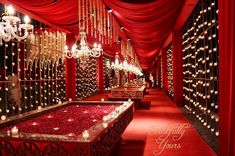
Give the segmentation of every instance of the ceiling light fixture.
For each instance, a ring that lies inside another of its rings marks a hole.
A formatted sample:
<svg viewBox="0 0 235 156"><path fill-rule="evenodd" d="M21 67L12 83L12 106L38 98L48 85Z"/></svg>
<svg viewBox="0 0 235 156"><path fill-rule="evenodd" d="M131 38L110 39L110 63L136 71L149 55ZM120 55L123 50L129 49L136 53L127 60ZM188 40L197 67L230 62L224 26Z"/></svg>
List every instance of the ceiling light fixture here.
<svg viewBox="0 0 235 156"><path fill-rule="evenodd" d="M21 22L20 18L15 16L14 15L15 11L13 7L10 5L11 6L7 6L6 9L5 13L3 15L2 20L0 23L0 46L3 45L3 39L5 42L9 42L11 40L15 39L19 40L23 40L27 38L30 30L33 30L33 25L29 24L30 20L28 16L25 16L24 19L25 24L20 24Z"/></svg>
<svg viewBox="0 0 235 156"><path fill-rule="evenodd" d="M91 56L92 57L100 57L102 55L103 51L103 49L102 49L100 44L94 43L94 47L91 49L88 45L86 36L86 32L84 31L83 31L85 29L81 29L83 30L81 32L79 33L80 39L80 43L78 47L77 44L77 39L71 50L68 50L68 48L66 45L65 48L64 52L65 52L67 57L72 58L70 57L78 58L82 59L82 58Z"/></svg>

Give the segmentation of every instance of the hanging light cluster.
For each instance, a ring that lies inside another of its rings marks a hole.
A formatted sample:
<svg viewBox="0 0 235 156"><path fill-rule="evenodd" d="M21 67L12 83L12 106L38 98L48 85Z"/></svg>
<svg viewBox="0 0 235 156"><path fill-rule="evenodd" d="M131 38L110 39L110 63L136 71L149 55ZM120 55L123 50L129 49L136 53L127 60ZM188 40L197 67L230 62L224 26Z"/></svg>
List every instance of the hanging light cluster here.
<svg viewBox="0 0 235 156"><path fill-rule="evenodd" d="M139 76L141 76L143 75L140 69L141 69L139 64L137 60L137 56L133 54L133 48L128 39L127 43L126 43L122 41L121 44L121 50L122 54L124 57L124 61L122 62L119 61L119 58L118 51L115 56L115 61L110 64L108 61L106 66L110 69L113 69L117 71L121 71L121 70L125 72L129 72ZM127 58L131 58L131 59L130 63L128 63Z"/></svg>
<svg viewBox="0 0 235 156"><path fill-rule="evenodd" d="M78 34L80 34L80 41L79 48L76 43L73 46L70 53L70 51L69 51L67 46L65 46L65 52L67 53L67 57L72 57L76 58L87 57L91 56L92 57L97 57L101 56L103 51L100 44L94 43L94 48L91 49L88 45L86 37L86 32L82 31Z"/></svg>
<svg viewBox="0 0 235 156"><path fill-rule="evenodd" d="M73 47L72 47L70 51L66 45L64 52L65 51L67 57L82 58L84 61L83 57L87 57L89 56L94 57L98 57L102 54L103 50L101 46L101 44L110 44L117 40L118 36L119 28L120 30L119 26L115 20L111 13L112 10L107 10L106 7L101 0L92 0L88 1L84 0L79 0L78 3L78 27L80 32L79 35L80 44L75 43ZM100 43L94 43L94 47L90 48L87 41L87 36L94 38Z"/></svg>
<svg viewBox="0 0 235 156"><path fill-rule="evenodd" d="M98 63L97 59L91 57L89 62L84 62L84 64L79 60L77 60L76 67L76 95L78 99L82 99L86 97L90 96L94 94L98 91L98 78L97 80L98 74Z"/></svg>
<svg viewBox="0 0 235 156"><path fill-rule="evenodd" d="M192 17L185 25L183 32L183 45L182 43L183 51L183 67L184 97L184 101L186 109L196 117L201 123L205 127L209 130L216 136L219 136L219 103L218 105L219 97L219 82L218 78L219 74L219 52L218 45L219 47L218 34L219 27L218 18L218 1L214 0L210 0L205 5L204 1L199 1L199 4L197 5L196 12L193 12Z"/></svg>
<svg viewBox="0 0 235 156"><path fill-rule="evenodd" d="M34 34L30 34L27 39L22 41L14 40L10 42L5 42L1 48L2 55L0 55L0 60L2 60L3 69L0 73L0 116L3 116L3 120L5 118L41 108L60 103L66 100L65 97L65 65L63 59L63 49L65 42L66 36L64 33L57 31L49 32L40 27Z"/></svg>
<svg viewBox="0 0 235 156"><path fill-rule="evenodd" d="M8 42L14 39L21 40L23 40L27 38L29 34L29 31L33 30L33 25L29 24L30 20L28 16L25 16L24 19L25 24L19 24L21 23L21 19L18 17L14 16L15 11L13 7L10 5L11 6L6 6L5 12L3 15L2 20L0 23L0 46L4 45L3 44L3 40L6 42ZM23 36L22 34L23 32Z"/></svg>

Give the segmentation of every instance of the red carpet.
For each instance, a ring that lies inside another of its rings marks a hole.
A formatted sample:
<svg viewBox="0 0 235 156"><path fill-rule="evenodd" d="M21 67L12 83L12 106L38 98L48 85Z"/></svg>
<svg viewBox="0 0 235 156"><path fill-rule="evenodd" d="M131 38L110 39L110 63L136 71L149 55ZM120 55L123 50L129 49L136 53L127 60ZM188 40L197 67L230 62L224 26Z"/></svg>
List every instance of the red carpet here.
<svg viewBox="0 0 235 156"><path fill-rule="evenodd" d="M197 132L189 122L183 115L180 111L165 94L158 89L147 89L148 94L144 97L143 101L151 101L150 109L139 109L135 111L134 119L127 128L122 136L122 140L118 152L118 156L184 156L216 156L215 152L206 144ZM104 95L97 95L85 100L95 100L107 96L103 94Z"/></svg>

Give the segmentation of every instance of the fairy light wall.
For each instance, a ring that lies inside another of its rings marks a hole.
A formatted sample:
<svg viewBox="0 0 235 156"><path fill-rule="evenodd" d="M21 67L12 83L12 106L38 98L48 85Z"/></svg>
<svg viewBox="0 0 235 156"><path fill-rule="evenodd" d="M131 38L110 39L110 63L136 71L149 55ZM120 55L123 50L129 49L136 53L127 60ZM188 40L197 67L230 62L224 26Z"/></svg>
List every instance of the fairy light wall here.
<svg viewBox="0 0 235 156"><path fill-rule="evenodd" d="M219 118L218 113L219 109L218 104L218 78L219 72L218 61L219 57L218 46L218 1L216 0L200 0L192 15L190 19L186 24L184 28L183 43L183 56L184 80L184 91L185 107L193 114L197 117L200 122L214 134L219 137L218 124L219 126Z"/></svg>
<svg viewBox="0 0 235 156"><path fill-rule="evenodd" d="M1 119L19 114L58 103L65 101L65 77L64 55L63 50L66 40L66 34L56 30L53 30L46 25L35 20L31 19L31 22L34 26L34 30L31 30L29 36L24 40L18 40L14 39L8 42L3 41L3 45L0 48L1 53L0 58L0 113ZM0 10L2 16L6 10L4 10L5 6L0 3ZM24 15L19 12L14 15L18 17L22 20Z"/></svg>
<svg viewBox="0 0 235 156"><path fill-rule="evenodd" d="M112 79L114 76L114 71L110 69L109 69L107 64L111 64L109 63L112 62L112 59L106 56L103 57L103 61L104 77L104 87L106 90L111 88L112 86Z"/></svg>
<svg viewBox="0 0 235 156"><path fill-rule="evenodd" d="M2 44L4 45L0 47L2 53L0 56L0 115L10 116L29 111L50 105L56 104L61 101L65 101L65 77L64 72L65 68L64 63L63 49L66 40L66 36L63 32L49 30L40 23L35 21L35 29L33 33L31 33L27 39L22 41L15 40L8 42Z"/></svg>
<svg viewBox="0 0 235 156"><path fill-rule="evenodd" d="M78 99L82 99L84 98L92 95L98 91L98 62L96 58L88 57L81 60L82 59L77 59L76 66L76 94Z"/></svg>
<svg viewBox="0 0 235 156"><path fill-rule="evenodd" d="M172 45L170 44L167 48L167 69L168 85L168 93L171 98L175 97L174 96L173 80L173 70L172 55Z"/></svg>

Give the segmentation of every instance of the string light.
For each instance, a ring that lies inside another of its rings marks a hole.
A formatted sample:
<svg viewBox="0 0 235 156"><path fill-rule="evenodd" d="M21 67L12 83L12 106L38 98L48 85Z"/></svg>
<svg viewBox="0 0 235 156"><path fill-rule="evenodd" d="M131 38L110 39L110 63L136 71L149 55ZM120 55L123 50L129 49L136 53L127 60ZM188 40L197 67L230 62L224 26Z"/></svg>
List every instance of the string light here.
<svg viewBox="0 0 235 156"><path fill-rule="evenodd" d="M218 125L219 121L218 114L218 84L217 80L218 68L218 39L217 26L218 24L216 16L212 18L207 16L210 14L214 14L219 9L214 9L215 5L215 1L205 7L204 4L199 3L198 8L201 11L196 16L189 21L190 24L186 24L183 36L183 64L184 88L183 86L184 94L183 93L186 105L185 104L186 109L196 116L201 123L217 136L219 135L218 130ZM211 118L212 119L209 124L207 118ZM208 20L202 22L202 17Z"/></svg>

